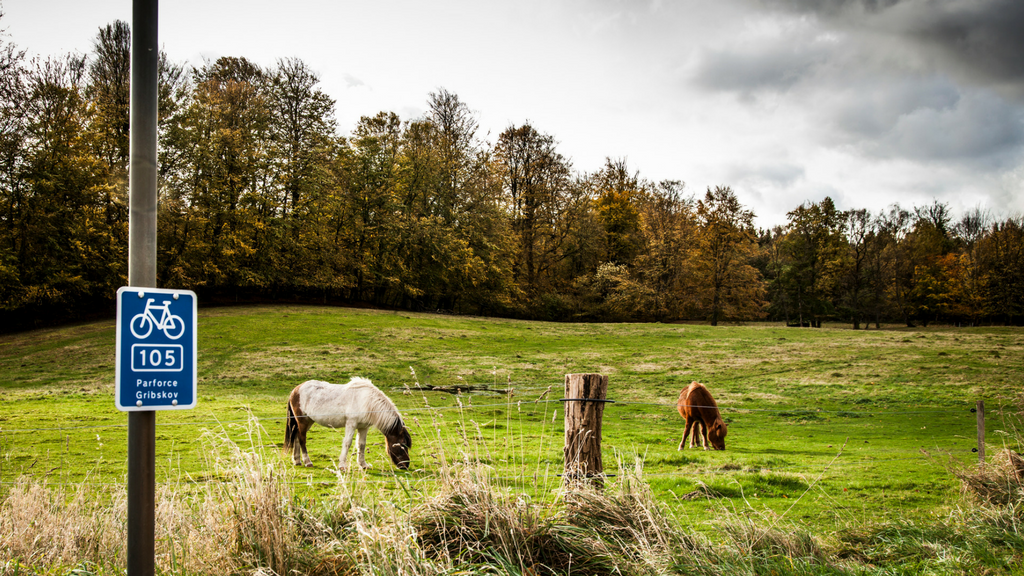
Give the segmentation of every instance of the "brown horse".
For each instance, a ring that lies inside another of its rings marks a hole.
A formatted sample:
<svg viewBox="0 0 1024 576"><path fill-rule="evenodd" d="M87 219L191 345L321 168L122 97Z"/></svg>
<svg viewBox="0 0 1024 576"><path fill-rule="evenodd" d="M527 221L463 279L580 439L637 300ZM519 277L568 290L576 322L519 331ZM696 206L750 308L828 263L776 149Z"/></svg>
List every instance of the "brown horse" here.
<svg viewBox="0 0 1024 576"><path fill-rule="evenodd" d="M697 382L693 382L681 391L677 404L678 411L686 422L684 433L677 450L683 450L687 438L693 429L693 435L690 440L690 448L695 447L699 428L703 449L707 451L709 442L715 450L725 450L725 444L724 440L727 433L727 427L722 419L715 401L705 386Z"/></svg>
<svg viewBox="0 0 1024 576"><path fill-rule="evenodd" d="M306 449L306 433L314 422L333 428L345 428L345 434L338 468L343 471L347 469L349 451L354 437L357 433L358 463L364 469L370 467L365 458L365 447L368 428L373 425L386 436L386 451L396 467L404 470L409 468L409 450L412 440L394 403L367 379L355 377L346 385L331 384L326 382L311 380L297 386L290 395L287 406L286 432L284 446L285 450L292 450L294 464L312 465Z"/></svg>

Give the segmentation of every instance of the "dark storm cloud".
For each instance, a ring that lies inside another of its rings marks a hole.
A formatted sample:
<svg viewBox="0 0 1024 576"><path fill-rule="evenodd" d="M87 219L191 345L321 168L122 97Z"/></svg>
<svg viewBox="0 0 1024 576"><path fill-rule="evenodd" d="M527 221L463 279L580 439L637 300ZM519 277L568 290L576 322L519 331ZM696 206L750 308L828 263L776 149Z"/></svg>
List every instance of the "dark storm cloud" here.
<svg viewBox="0 0 1024 576"><path fill-rule="evenodd" d="M834 97L830 106L818 111L825 120L825 130L833 130L825 139L834 144L851 145L869 155L881 158L898 157L922 161L963 161L1003 168L1014 162L1024 144L1024 110L990 91L982 89L962 89L944 78L943 77L907 78L875 82L869 86L851 87Z"/></svg>
<svg viewBox="0 0 1024 576"><path fill-rule="evenodd" d="M834 97L832 106L825 113L831 115L833 123L845 133L858 138L874 139L884 137L900 119L923 111L940 112L953 109L961 99L961 93L957 86L945 78L908 76L894 78L873 76L848 84Z"/></svg>
<svg viewBox="0 0 1024 576"><path fill-rule="evenodd" d="M805 44L777 43L773 45L759 46L757 50L741 51L717 50L703 54L698 65L694 79L702 87L714 90L735 91L745 95L762 90L785 91L814 73L817 67L829 59L827 50L822 47Z"/></svg>
<svg viewBox="0 0 1024 576"><path fill-rule="evenodd" d="M1004 0L1000 1L975 2L931 15L923 14L919 21L907 21L906 28L908 34L922 43L941 51L958 64L969 74L999 83L1009 83L1019 89L1024 86L1024 3L1019 0Z"/></svg>
<svg viewBox="0 0 1024 576"><path fill-rule="evenodd" d="M747 102L764 97L770 108L776 101L770 96L784 92L790 105L807 111L816 119L811 125L821 143L836 145L876 158L905 158L916 162L961 163L985 170L1006 170L1019 163L1024 150L1024 0L743 0L761 7L768 29L784 32L748 36L705 52L697 59L693 80L704 89L737 93Z"/></svg>
<svg viewBox="0 0 1024 576"><path fill-rule="evenodd" d="M762 6L818 16L825 25L854 32L858 30L889 35L908 44L905 48L921 51L922 55L934 57L934 64L939 71L967 78L974 82L999 88L1015 99L1024 100L1024 2L1016 0L760 0Z"/></svg>
<svg viewBox="0 0 1024 576"><path fill-rule="evenodd" d="M922 107L900 117L878 141L878 151L884 153L894 153L904 157L923 160L945 160L984 161L996 167L1008 167L1018 159L1018 154L1012 152L1024 145L1024 118L1021 111L988 93L970 93L962 96L955 106L943 109Z"/></svg>

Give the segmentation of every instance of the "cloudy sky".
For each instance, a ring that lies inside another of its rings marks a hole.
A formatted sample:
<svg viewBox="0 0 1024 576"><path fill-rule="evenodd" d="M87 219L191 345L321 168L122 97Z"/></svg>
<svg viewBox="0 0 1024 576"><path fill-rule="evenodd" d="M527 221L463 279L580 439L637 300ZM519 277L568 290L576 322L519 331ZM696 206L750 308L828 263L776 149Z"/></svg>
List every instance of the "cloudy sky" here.
<svg viewBox="0 0 1024 576"><path fill-rule="evenodd" d="M340 128L347 133L362 116L388 109L408 120L423 115L428 94L442 87L459 95L478 116L482 138L492 142L505 127L527 121L559 141L559 150L581 171L596 171L607 157L623 158L647 180L682 179L691 193L702 194L708 186L730 185L763 226L784 223L787 210L830 195L841 209L866 208L877 211L896 201L907 208L939 200L958 213L978 207L1003 217L1024 212L1024 4L1019 0L518 0L498 3L475 0L376 0L368 3L343 0L165 0L160 7L160 42L171 59L193 65L222 56L242 56L267 67L286 57L299 57L320 75L323 90L335 99ZM0 0L7 40L40 57L72 52L89 53L98 28L118 19L131 22L130 0Z"/></svg>

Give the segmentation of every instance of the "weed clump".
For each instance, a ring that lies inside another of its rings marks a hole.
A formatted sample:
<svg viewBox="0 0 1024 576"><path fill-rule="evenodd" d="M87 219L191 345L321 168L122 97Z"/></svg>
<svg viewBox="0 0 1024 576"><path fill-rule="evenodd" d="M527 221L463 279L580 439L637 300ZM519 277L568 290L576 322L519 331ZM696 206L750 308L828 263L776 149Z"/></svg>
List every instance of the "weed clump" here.
<svg viewBox="0 0 1024 576"><path fill-rule="evenodd" d="M962 493L980 504L1001 507L1017 507L1024 502L1024 457L1010 449L1004 449L994 455L991 461L982 466L956 466L951 468L951 472L960 482Z"/></svg>
<svg viewBox="0 0 1024 576"><path fill-rule="evenodd" d="M688 548L693 547L678 525L671 521L654 499L647 484L637 477L627 478L604 491L588 485L562 489L558 502L547 505L533 503L526 496L493 485L487 470L472 466L448 471L438 493L413 512L412 521L419 541L428 555L440 560L495 567L503 574L565 574L574 572L597 575L665 573L674 563L681 544Z"/></svg>

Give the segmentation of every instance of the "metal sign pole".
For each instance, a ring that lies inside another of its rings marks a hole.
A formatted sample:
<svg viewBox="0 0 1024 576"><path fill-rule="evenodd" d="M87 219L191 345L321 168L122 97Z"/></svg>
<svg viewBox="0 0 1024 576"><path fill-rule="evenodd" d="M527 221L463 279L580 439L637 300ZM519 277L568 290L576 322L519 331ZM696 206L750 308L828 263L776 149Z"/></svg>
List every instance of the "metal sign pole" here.
<svg viewBox="0 0 1024 576"><path fill-rule="evenodd" d="M130 124L129 220L129 248L128 285L136 287L156 287L157 205L157 125L158 103L158 0L132 0ZM155 411L138 411L128 413L127 542L127 575L132 576L150 576L154 574L155 554Z"/></svg>

